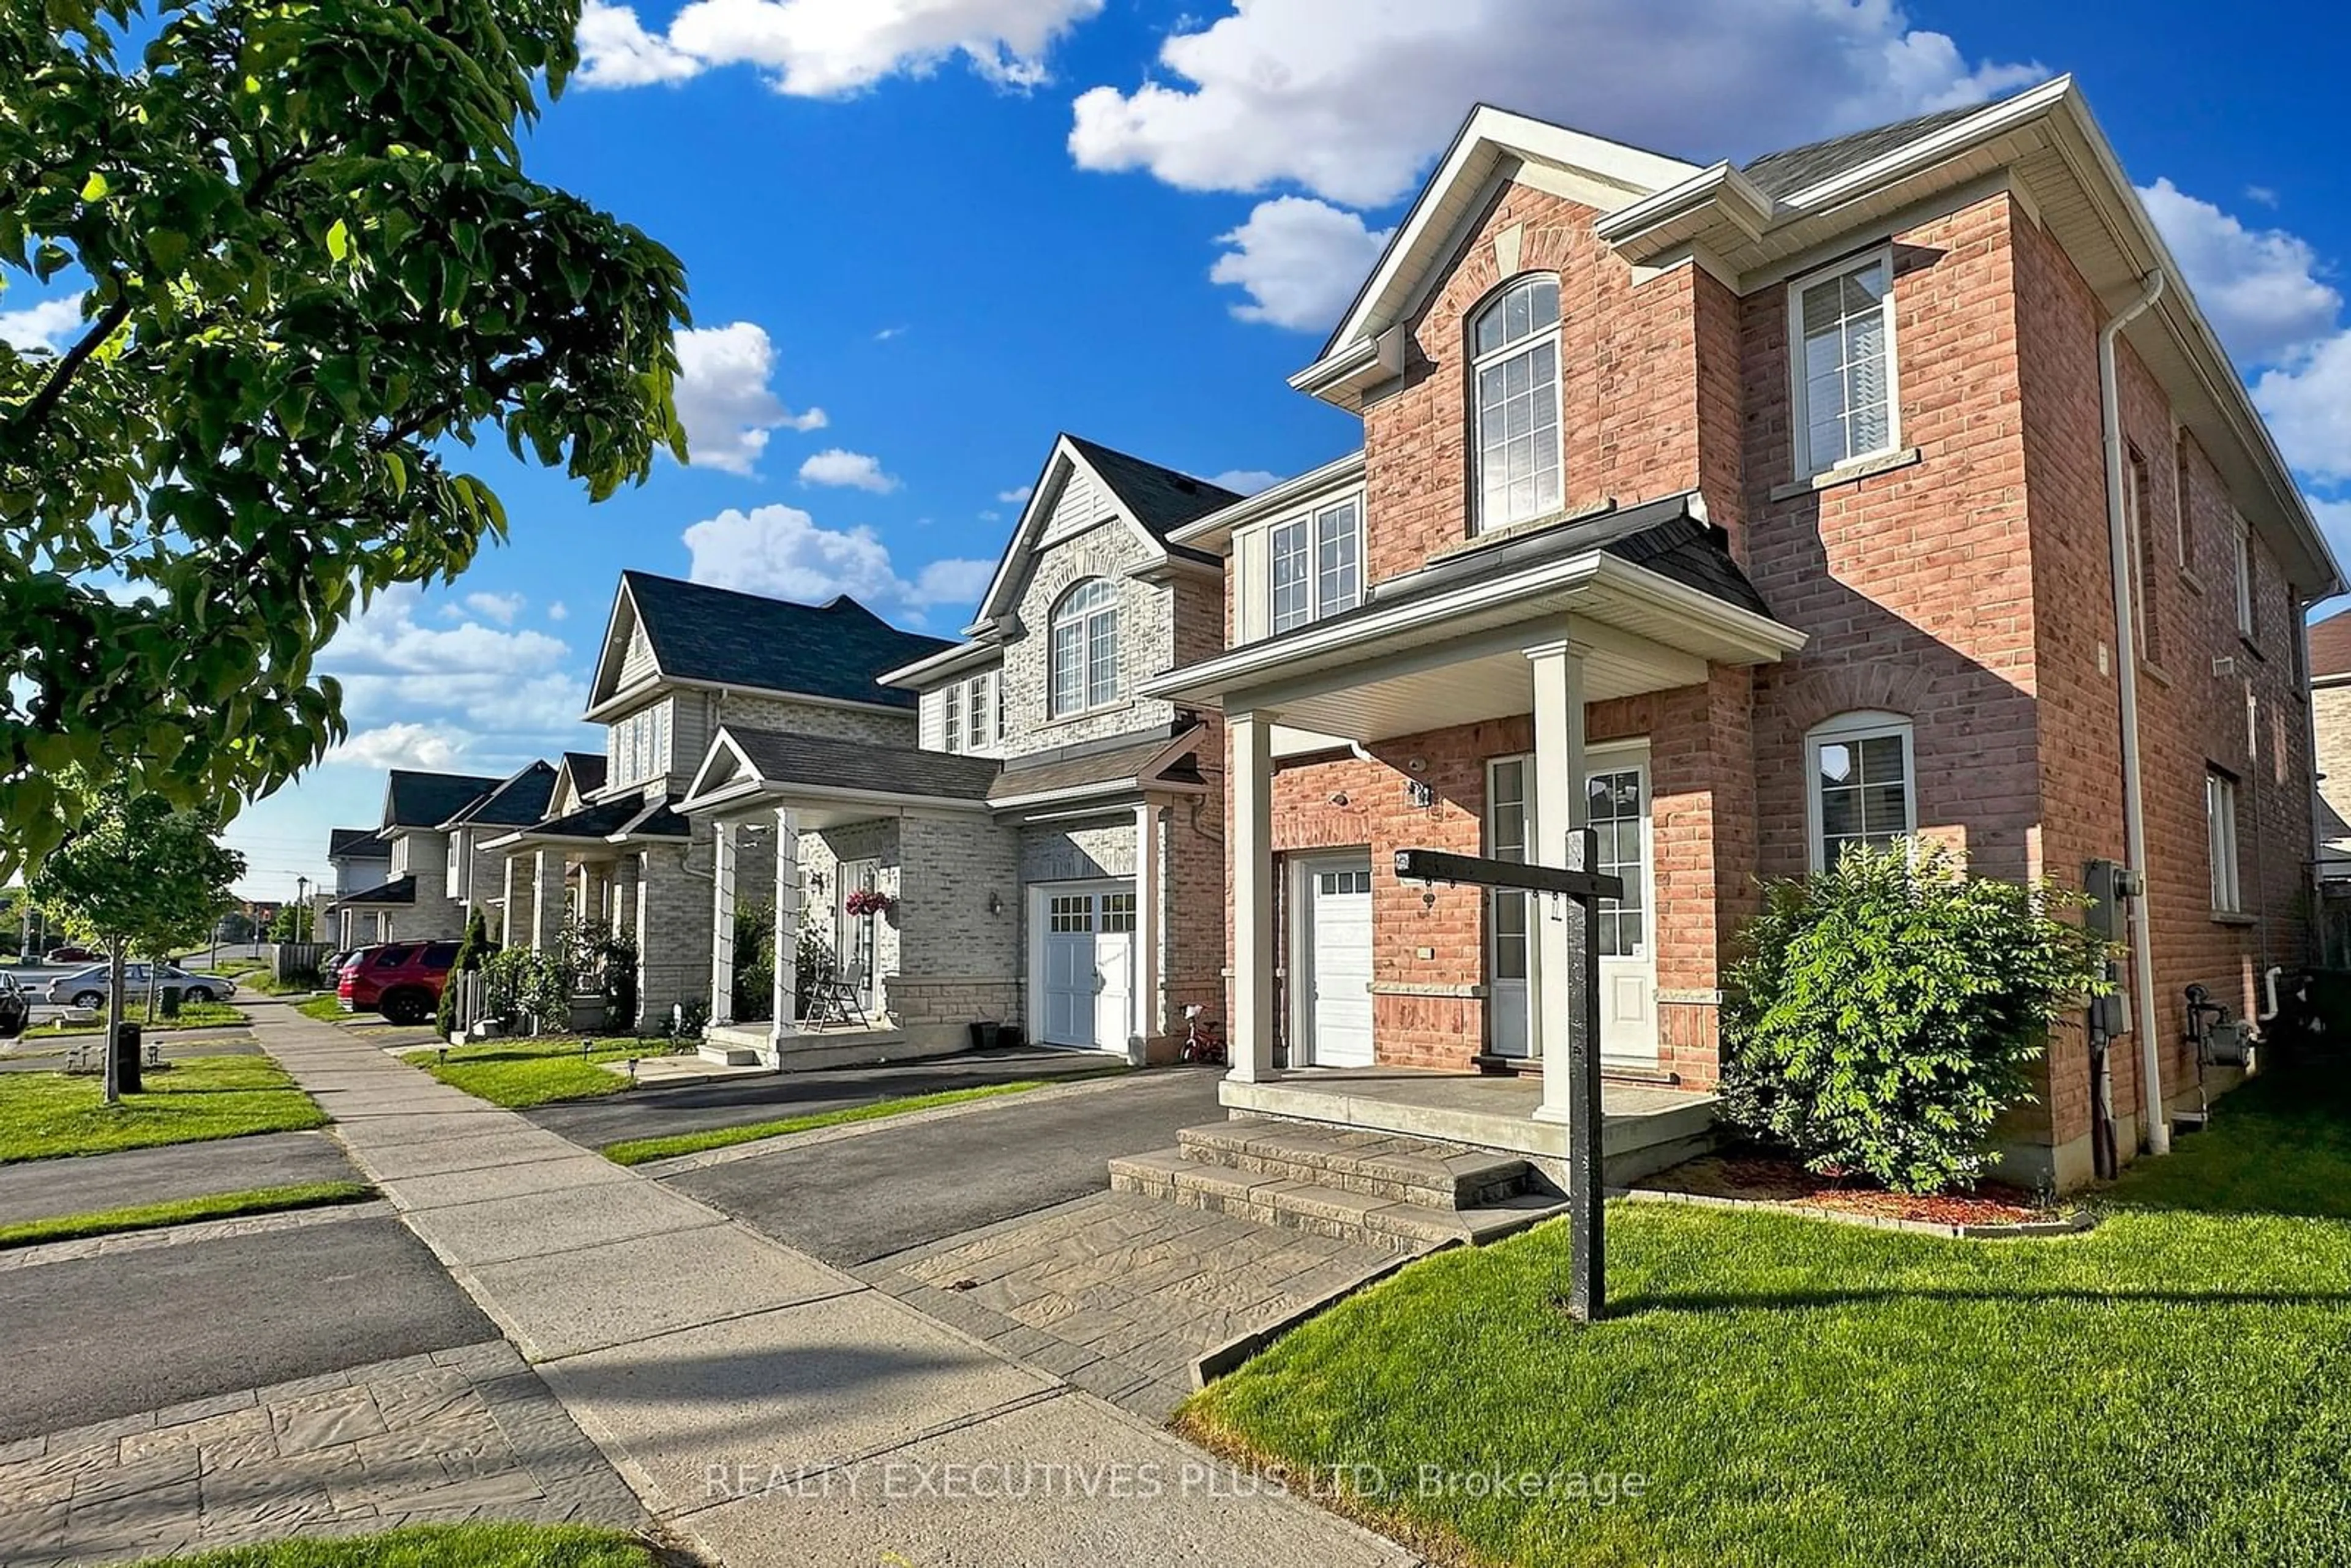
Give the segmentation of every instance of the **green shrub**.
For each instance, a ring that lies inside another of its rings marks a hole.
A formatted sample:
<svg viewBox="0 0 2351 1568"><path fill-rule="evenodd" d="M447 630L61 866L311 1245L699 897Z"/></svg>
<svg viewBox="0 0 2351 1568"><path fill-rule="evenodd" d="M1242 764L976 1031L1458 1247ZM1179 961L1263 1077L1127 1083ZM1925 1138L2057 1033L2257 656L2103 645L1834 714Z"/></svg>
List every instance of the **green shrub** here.
<svg viewBox="0 0 2351 1568"><path fill-rule="evenodd" d="M1729 973L1724 1020L1726 1060L1721 1088L1727 1119L1753 1134L1787 1145L1814 1172L1862 1171L1897 1191L1928 1193L1975 1181L1988 1162L1990 1128L2003 1109L2032 1097L2031 1065L2043 1051L2048 1028L2085 998L2105 991L2105 944L2065 915L2085 901L2045 883L2031 886L1968 875L1964 861L1948 847L1922 842L1877 851L1848 847L1830 871L1765 886L1765 907L1744 932L1744 954Z"/></svg>
<svg viewBox="0 0 2351 1568"><path fill-rule="evenodd" d="M484 915L477 907L473 913L453 963L450 976L443 989L438 1008L437 1030L445 1038L456 1029L455 1010L459 988L456 976L479 971L488 956L497 951L497 946L489 937Z"/></svg>

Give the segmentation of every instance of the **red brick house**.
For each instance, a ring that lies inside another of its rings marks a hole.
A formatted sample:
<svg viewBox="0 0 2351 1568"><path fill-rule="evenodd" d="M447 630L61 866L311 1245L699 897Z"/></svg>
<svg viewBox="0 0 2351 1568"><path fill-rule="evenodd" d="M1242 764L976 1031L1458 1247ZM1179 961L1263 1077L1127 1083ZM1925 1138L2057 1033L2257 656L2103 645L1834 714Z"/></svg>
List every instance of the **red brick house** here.
<svg viewBox="0 0 2351 1568"><path fill-rule="evenodd" d="M2344 585L2285 465L2076 89L2064 78L2009 99L1707 169L1483 107L1471 115L1325 348L1291 384L1363 419L1363 451L1179 529L1176 542L1226 556L1228 647L1144 688L1226 716L1233 1106L1551 1152L1563 1107L1519 1079L1509 1127L1434 1115L1473 1104L1473 1071L1524 1074L1565 1025L1546 967L1565 964L1563 928L1512 894L1399 882L1390 852L1414 846L1562 862L1565 831L1590 823L1629 892L1601 921L1604 1057L1616 1082L1703 1092L1718 1076L1719 978L1759 877L1802 873L1854 843L1920 833L1962 844L1981 873L2079 883L2092 857L2146 867L2126 986L2137 1030L2110 1055L2119 1145L2164 1147L2167 1105L2196 1092L2181 993L2193 981L2252 1016L2268 967L2304 961L2312 827L2302 612ZM2070 1186L2089 1175L2093 1082L2084 1031L2053 1040L2041 1102L2011 1118L2009 1174ZM1365 1096L1418 1097L1418 1113L1364 1113Z"/></svg>

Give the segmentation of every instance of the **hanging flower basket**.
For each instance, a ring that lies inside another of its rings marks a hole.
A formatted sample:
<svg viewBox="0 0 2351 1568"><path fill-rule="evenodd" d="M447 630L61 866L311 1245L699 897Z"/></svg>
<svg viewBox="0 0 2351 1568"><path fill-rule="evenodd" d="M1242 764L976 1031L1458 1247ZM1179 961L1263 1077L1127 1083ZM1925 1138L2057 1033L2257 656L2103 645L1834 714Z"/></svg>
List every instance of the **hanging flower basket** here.
<svg viewBox="0 0 2351 1568"><path fill-rule="evenodd" d="M848 915L857 917L889 915L895 906L895 901L888 894L873 890L859 890L850 894L844 901L843 907Z"/></svg>

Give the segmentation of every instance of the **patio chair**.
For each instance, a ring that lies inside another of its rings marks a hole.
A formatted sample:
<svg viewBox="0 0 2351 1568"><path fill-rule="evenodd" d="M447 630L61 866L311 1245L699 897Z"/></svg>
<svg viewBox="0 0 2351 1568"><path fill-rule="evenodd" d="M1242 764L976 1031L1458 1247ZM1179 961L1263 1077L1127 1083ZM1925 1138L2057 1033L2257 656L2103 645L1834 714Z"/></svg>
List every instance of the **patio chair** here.
<svg viewBox="0 0 2351 1568"><path fill-rule="evenodd" d="M862 966L853 962L844 967L836 961L824 964L817 976L805 1021L810 1024L854 1022L860 1027L871 1027L861 1001Z"/></svg>

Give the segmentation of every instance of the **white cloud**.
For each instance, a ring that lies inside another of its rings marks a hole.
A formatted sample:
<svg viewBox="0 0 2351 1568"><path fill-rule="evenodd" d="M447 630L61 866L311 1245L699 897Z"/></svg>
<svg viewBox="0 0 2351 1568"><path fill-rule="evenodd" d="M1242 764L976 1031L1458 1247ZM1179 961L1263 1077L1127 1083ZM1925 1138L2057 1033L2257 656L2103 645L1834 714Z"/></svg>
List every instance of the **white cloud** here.
<svg viewBox="0 0 2351 1568"><path fill-rule="evenodd" d="M2351 333L2337 332L2308 347L2284 365L2265 371L2252 383L2253 397L2290 464L2305 474L2330 482L2351 481Z"/></svg>
<svg viewBox="0 0 2351 1568"><path fill-rule="evenodd" d="M626 87L682 81L701 72L704 63L671 47L665 40L646 31L631 7L587 0L575 35L582 60L575 80L586 87Z"/></svg>
<svg viewBox="0 0 2351 1568"><path fill-rule="evenodd" d="M21 351L40 349L59 350L69 335L77 335L82 322L80 295L39 302L21 309L0 311L0 339Z"/></svg>
<svg viewBox="0 0 2351 1568"><path fill-rule="evenodd" d="M993 570L994 562L950 559L925 565L911 580L899 574L887 547L871 528L828 529L818 525L809 513L789 506L768 505L747 511L731 508L686 528L683 537L692 557L693 580L817 604L844 592L874 610L918 612L933 606L967 604L978 595Z"/></svg>
<svg viewBox="0 0 2351 1568"><path fill-rule="evenodd" d="M1183 189L1252 192L1286 182L1349 206L1382 207L1405 194L1474 101L1494 102L1643 146L1709 159L1755 152L1979 99L2041 78L2041 67L1968 61L1947 35L1913 29L1894 0L1696 0L1663 6L1651 0L1454 0L1444 6L1353 0L1237 0L1231 15L1168 36L1158 55L1166 79L1147 81L1132 92L1098 86L1077 99L1069 146L1080 166L1101 170L1144 169Z"/></svg>
<svg viewBox="0 0 2351 1568"><path fill-rule="evenodd" d="M329 749L322 760L327 766L346 765L372 769L403 768L443 769L458 764L474 737L462 732L418 722L397 722L371 729L352 732L344 742Z"/></svg>
<svg viewBox="0 0 2351 1568"><path fill-rule="evenodd" d="M904 326L893 326L876 330L873 340L877 342L887 342L904 336L911 329Z"/></svg>
<svg viewBox="0 0 2351 1568"><path fill-rule="evenodd" d="M1210 478L1208 483L1242 496L1253 495L1277 483L1281 476L1270 471L1236 469L1225 471Z"/></svg>
<svg viewBox="0 0 2351 1568"><path fill-rule="evenodd" d="M2248 184L2243 189L2244 197L2257 204L2273 208L2279 205L2280 198L2278 193L2273 188L2258 184Z"/></svg>
<svg viewBox="0 0 2351 1568"><path fill-rule="evenodd" d="M681 371L674 392L679 417L687 433L690 463L747 476L752 473L775 427L810 432L825 426L828 416L818 407L794 415L768 385L775 368L775 350L765 330L755 323L738 321L724 327L685 329L676 337Z"/></svg>
<svg viewBox="0 0 2351 1568"><path fill-rule="evenodd" d="M525 607L527 601L521 593L496 594L485 591L467 593L464 600L464 605L476 615L503 626L511 625Z"/></svg>
<svg viewBox="0 0 2351 1568"><path fill-rule="evenodd" d="M2305 240L2279 229L2252 229L2214 204L2179 191L2167 177L2138 192L2216 330L2241 364L2273 364L2334 328L2344 299L2337 290L2319 277L2316 253Z"/></svg>
<svg viewBox="0 0 2351 1568"><path fill-rule="evenodd" d="M1250 298L1231 308L1235 317L1305 331L1329 328L1347 304L1382 251L1390 231L1371 232L1358 214L1313 199L1285 195L1258 204L1243 225L1218 236L1217 243L1231 247L1209 269L1212 282L1241 287Z"/></svg>
<svg viewBox="0 0 2351 1568"><path fill-rule="evenodd" d="M888 494L900 486L898 479L883 472L877 458L837 447L816 453L803 462L798 475L803 484L855 488L876 494Z"/></svg>
<svg viewBox="0 0 2351 1568"><path fill-rule="evenodd" d="M446 629L417 621L422 591L403 583L380 592L369 607L343 626L320 655L319 667L344 685L344 714L355 731L417 722L452 736L492 736L527 746L547 736L569 737L586 704L586 682L573 668L570 645L543 632L527 629L509 631L471 621Z"/></svg>
<svg viewBox="0 0 2351 1568"><path fill-rule="evenodd" d="M1033 485L1024 485L1019 486L998 492L996 498L999 504L1018 506L1025 505L1030 498L1033 493Z"/></svg>
<svg viewBox="0 0 2351 1568"><path fill-rule="evenodd" d="M745 63L764 68L773 89L794 96L826 97L854 92L894 75L925 75L958 54L981 76L1008 89L1026 90L1049 79L1043 57L1061 34L1101 13L1103 0L696 0L676 14L665 37L647 32L632 8L590 1L580 27L583 85L622 87L680 80L713 67Z"/></svg>
<svg viewBox="0 0 2351 1568"><path fill-rule="evenodd" d="M545 612L547 619L551 622L559 622L566 621L569 612L565 602L561 601L555 601L549 603Z"/></svg>

